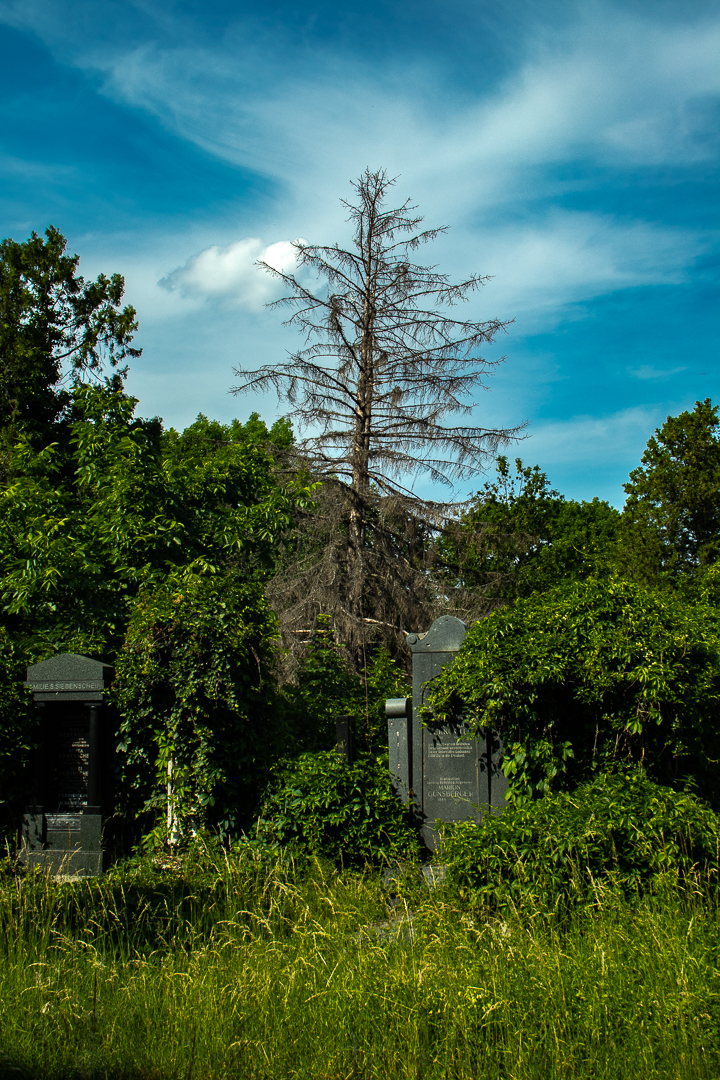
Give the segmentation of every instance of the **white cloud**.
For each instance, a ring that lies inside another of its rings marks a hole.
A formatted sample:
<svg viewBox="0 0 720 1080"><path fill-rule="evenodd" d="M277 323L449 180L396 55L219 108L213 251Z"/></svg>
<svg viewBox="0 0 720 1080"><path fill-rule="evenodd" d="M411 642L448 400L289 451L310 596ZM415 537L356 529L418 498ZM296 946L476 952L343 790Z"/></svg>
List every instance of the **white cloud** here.
<svg viewBox="0 0 720 1080"><path fill-rule="evenodd" d="M282 287L277 280L265 270L256 266L259 260L284 273L293 273L296 268L296 256L292 241L278 241L266 247L259 238L245 238L223 246L213 245L192 256L181 266L171 272L158 283L169 291L175 290L185 297L220 301L232 306L256 311L277 297Z"/></svg>
<svg viewBox="0 0 720 1080"><path fill-rule="evenodd" d="M642 365L637 368L633 368L629 369L629 373L636 378L640 380L661 380L683 372L687 370L686 366L662 369L649 365Z"/></svg>
<svg viewBox="0 0 720 1080"><path fill-rule="evenodd" d="M647 285L676 284L687 280L687 267L711 246L708 238L688 230L672 228L641 221L626 221L610 215L562 211L555 211L531 222L487 230L482 246L482 259L495 276L486 289L484 303L498 309L504 318L510 315L523 316L524 332L554 323L567 316L565 305L587 300L614 290ZM469 252L464 250L463 259L469 261Z"/></svg>
<svg viewBox="0 0 720 1080"><path fill-rule="evenodd" d="M578 415L568 419L548 422L538 421L533 424L523 458L541 461L543 468L564 462L586 463L594 467L600 461L613 461L638 460L652 432L666 417L657 407L648 405L629 408L606 416Z"/></svg>

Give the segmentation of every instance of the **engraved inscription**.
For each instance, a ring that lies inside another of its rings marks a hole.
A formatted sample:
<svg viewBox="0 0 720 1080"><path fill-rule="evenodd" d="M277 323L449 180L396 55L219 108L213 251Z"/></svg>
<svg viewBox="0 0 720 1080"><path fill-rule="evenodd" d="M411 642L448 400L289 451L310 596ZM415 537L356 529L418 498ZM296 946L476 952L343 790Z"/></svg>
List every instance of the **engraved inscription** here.
<svg viewBox="0 0 720 1080"><path fill-rule="evenodd" d="M472 755L474 751L473 745L468 741L464 741L451 744L442 744L432 745L427 749L426 753L428 757L443 758L464 757L468 755Z"/></svg>
<svg viewBox="0 0 720 1080"><path fill-rule="evenodd" d="M58 750L57 772L58 776L58 801L60 809L76 810L87 804L87 796L89 765L89 748L87 723L80 719L74 719L66 723Z"/></svg>
<svg viewBox="0 0 720 1080"><path fill-rule="evenodd" d="M428 784L428 798L433 799L461 799L467 801L471 801L475 795L475 785L458 777L440 777L435 781Z"/></svg>
<svg viewBox="0 0 720 1080"><path fill-rule="evenodd" d="M104 690L104 685L103 681L93 680L91 681L59 681L29 682L25 684L34 691L100 691Z"/></svg>
<svg viewBox="0 0 720 1080"><path fill-rule="evenodd" d="M48 829L55 830L81 831L81 820L79 816L74 816L55 814L57 815L47 815L46 819Z"/></svg>
<svg viewBox="0 0 720 1080"><path fill-rule="evenodd" d="M445 821L460 820L477 817L473 807L483 801L484 792L479 789L478 746L477 741L466 738L466 729L461 726L444 726L427 729L424 735L424 758L423 807L426 817L430 820L440 819Z"/></svg>

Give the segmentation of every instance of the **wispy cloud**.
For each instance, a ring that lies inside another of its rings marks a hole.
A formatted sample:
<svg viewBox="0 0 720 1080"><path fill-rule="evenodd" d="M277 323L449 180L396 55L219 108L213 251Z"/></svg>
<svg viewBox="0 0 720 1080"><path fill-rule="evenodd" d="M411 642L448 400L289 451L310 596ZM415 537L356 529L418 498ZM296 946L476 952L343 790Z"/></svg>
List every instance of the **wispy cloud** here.
<svg viewBox="0 0 720 1080"><path fill-rule="evenodd" d="M682 366L671 368L657 368L651 365L642 365L637 368L630 368L630 374L640 380L660 380L667 379L675 375L687 370L687 366Z"/></svg>
<svg viewBox="0 0 720 1080"><path fill-rule="evenodd" d="M264 56L236 30L221 50L181 43L170 47L147 43L101 56L87 52L81 62L103 73L105 94L155 114L167 127L219 157L264 173L280 184L273 215L282 230L302 230L314 240L333 240L343 226L338 194L349 193L347 181L369 163L402 174L401 189L418 200L430 222L451 222L454 227L443 251L460 272L478 270L496 277L486 296L503 317L526 312L533 328L556 325L567 305L622 288L682 281L686 270L709 244L692 229L670 228L626 214L577 213L541 208L587 183L581 178L559 180L557 166L580 159L604 168L689 165L713 153L713 103L720 92L720 18L677 28L624 12L615 5L588 5L551 44L527 41L521 65L492 87L479 87L460 102L439 65L430 64L421 72L400 63L390 74L354 57L327 55L309 71L289 60L283 73L277 69L283 57ZM196 293L199 279L231 281L240 251L234 238L227 236L226 250L195 256L166 283ZM261 295L245 276L233 284L257 304ZM517 205L540 207L524 221L514 219Z"/></svg>

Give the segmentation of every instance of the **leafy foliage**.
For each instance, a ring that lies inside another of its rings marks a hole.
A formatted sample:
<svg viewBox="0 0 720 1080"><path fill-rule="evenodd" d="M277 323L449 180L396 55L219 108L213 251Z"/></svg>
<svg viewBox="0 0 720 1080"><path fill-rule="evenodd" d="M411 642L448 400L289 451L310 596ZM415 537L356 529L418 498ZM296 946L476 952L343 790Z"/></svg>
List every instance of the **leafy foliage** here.
<svg viewBox="0 0 720 1080"><path fill-rule="evenodd" d="M312 636L306 645L294 684L286 687L288 719L299 748L305 751L328 750L335 741L335 721L339 713L353 717L355 741L369 751L379 753L386 745L387 733L384 701L389 697L406 696L409 692L408 678L385 647L376 643L368 648L369 657L365 668L358 674L354 672L343 646L337 642L330 616L319 615Z"/></svg>
<svg viewBox="0 0 720 1080"><path fill-rule="evenodd" d="M542 799L522 806L510 806L500 815L486 816L480 824L468 822L446 827L441 856L448 865L450 881L466 893L475 903L497 908L525 899L547 910L566 900L593 903L606 884L620 886L627 894L653 886L662 876L685 877L698 870L717 881L720 840L720 819L707 805L690 793L680 793L653 782L640 768L603 773L571 792L550 792Z"/></svg>
<svg viewBox="0 0 720 1080"><path fill-rule="evenodd" d="M441 714L461 705L475 726L500 731L505 745L504 771L511 779L510 797L518 802L550 790L571 787L613 761L643 761L654 778L674 784L693 775L709 799L717 798L720 749L716 716L720 690L720 644L716 611L708 606L685 604L673 596L616 579L605 582L594 580L563 587L497 611L471 627L454 665L438 679L432 705Z"/></svg>
<svg viewBox="0 0 720 1080"><path fill-rule="evenodd" d="M11 824L15 801L21 794L22 773L33 742L34 720L28 692L23 688L24 671L23 658L5 630L0 627L0 836Z"/></svg>
<svg viewBox="0 0 720 1080"><path fill-rule="evenodd" d="M631 472L629 482L625 486L627 497L624 516L629 526L626 539L630 550L629 559L636 573L652 579L664 574L691 574L699 568L715 563L720 555L720 421L717 408L709 398L695 404L693 411L670 417L648 442L639 467Z"/></svg>
<svg viewBox="0 0 720 1080"><path fill-rule="evenodd" d="M309 499L309 489L292 483L282 487L274 477L272 457L263 444L272 435L252 417L247 430L237 423L226 428L200 417L185 433L162 433L159 422L134 418L135 400L116 388L81 385L73 390L73 419L67 449L53 443L38 453L24 437L12 452L12 476L0 486L0 600L9 630L36 657L63 650L111 657L121 644L133 602L140 587L152 587L183 568L195 573L239 572L249 580L260 579L272 567L274 546L298 505Z"/></svg>
<svg viewBox="0 0 720 1080"><path fill-rule="evenodd" d="M567 500L551 487L546 474L537 467L525 466L520 458L515 459L514 474L506 456L497 457L497 476L480 490L457 526L447 528L438 548L452 585L480 591L489 603L506 602L550 589L562 582L586 579L609 559L619 531L620 515L607 503L597 499L587 502Z"/></svg>
<svg viewBox="0 0 720 1080"><path fill-rule="evenodd" d="M264 601L260 587L229 576L200 576L187 572L153 590L142 591L136 600L123 650L118 659L113 694L120 713L120 774L127 810L142 815L158 840L181 840L208 826L233 835L249 823L270 764L280 754L282 729L269 668L276 630L275 620Z"/></svg>
<svg viewBox="0 0 720 1080"><path fill-rule="evenodd" d="M260 587L273 565L275 546L299 505L309 502L311 490L300 482L279 483L268 444L292 439L287 424L279 423L270 433L257 418L223 427L201 417L184 433L162 432L159 422L134 418L135 401L118 388L80 384L72 392L72 416L66 440L36 451L24 435L11 452L12 470L0 489L0 554L2 619L26 663L62 650L113 659L120 653L121 699L137 720L123 728L123 742L128 752L126 806L134 811L159 805L168 784L159 777L171 756L175 762L174 799L179 833L209 821L231 831L250 816L269 755L275 750L274 721L257 683L260 667L264 673L276 627ZM213 809L219 791L225 802ZM267 746L259 733L267 725Z"/></svg>
<svg viewBox="0 0 720 1080"><path fill-rule="evenodd" d="M58 433L57 426L71 406L72 398L61 382L68 371L72 380L101 375L106 360L114 367L127 357L138 357L141 351L130 346L137 325L133 307L120 308L124 287L122 275L101 276L91 283L76 274L79 258L65 254L66 239L52 226L46 230L45 241L35 233L23 244L7 238L0 243L0 429L11 429L15 436L20 432L42 446Z"/></svg>
<svg viewBox="0 0 720 1080"><path fill-rule="evenodd" d="M282 766L263 803L256 829L258 839L280 845L292 845L313 855L326 857L343 866L375 864L393 859L415 857L418 851L416 836L409 824L407 815L391 786L386 756L361 755L351 766L333 750L313 754L307 753Z"/></svg>

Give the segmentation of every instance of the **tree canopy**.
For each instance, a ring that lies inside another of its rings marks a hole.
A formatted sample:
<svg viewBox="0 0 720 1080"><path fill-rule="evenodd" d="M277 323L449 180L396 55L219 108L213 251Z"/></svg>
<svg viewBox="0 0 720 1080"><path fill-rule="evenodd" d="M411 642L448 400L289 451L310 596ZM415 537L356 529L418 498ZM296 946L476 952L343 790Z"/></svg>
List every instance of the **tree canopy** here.
<svg viewBox="0 0 720 1080"><path fill-rule="evenodd" d="M115 369L124 359L141 355L131 344L137 324L133 306L120 307L125 285L121 274L101 275L89 282L77 274L79 256L65 254L66 240L52 225L46 231L44 240L35 232L23 244L7 238L0 243L0 430L21 431L40 446L49 440L72 401L68 388L79 381L102 377L107 364Z"/></svg>
<svg viewBox="0 0 720 1080"><path fill-rule="evenodd" d="M528 467L517 457L512 470L506 456L500 455L496 462L496 476L477 492L457 523L447 526L438 545L444 580L458 593L481 594L486 612L496 606L538 592L542 593L562 583L587 578L612 559L620 528L621 514L606 502L596 498L589 502L567 500L551 486L547 476L538 466Z"/></svg>
<svg viewBox="0 0 720 1080"><path fill-rule="evenodd" d="M631 528L628 532L636 571L648 578L660 574L691 575L698 569L716 563L720 554L720 424L718 409L709 398L695 403L694 409L668 418L649 440L640 465L630 473L629 482L624 485L627 496L624 513Z"/></svg>

